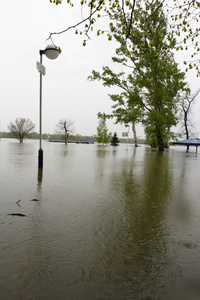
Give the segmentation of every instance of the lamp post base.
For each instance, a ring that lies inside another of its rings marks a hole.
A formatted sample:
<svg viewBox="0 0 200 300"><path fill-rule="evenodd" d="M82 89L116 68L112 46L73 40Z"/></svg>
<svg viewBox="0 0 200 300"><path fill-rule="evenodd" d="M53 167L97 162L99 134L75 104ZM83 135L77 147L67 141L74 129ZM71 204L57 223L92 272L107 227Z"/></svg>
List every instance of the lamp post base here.
<svg viewBox="0 0 200 300"><path fill-rule="evenodd" d="M38 166L39 168L43 168L43 150L41 147L38 152Z"/></svg>

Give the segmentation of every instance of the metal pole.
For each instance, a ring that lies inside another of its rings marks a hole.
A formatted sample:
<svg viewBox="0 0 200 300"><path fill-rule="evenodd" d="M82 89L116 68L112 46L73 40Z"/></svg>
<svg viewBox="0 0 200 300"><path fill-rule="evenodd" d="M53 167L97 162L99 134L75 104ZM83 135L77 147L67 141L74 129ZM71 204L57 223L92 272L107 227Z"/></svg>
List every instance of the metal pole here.
<svg viewBox="0 0 200 300"><path fill-rule="evenodd" d="M39 111L40 109L39 118L39 129L40 139L39 148L40 146L38 153L38 166L39 168L43 168L43 158L42 141L42 75L40 72L40 98L39 96L40 100L40 104ZM43 52L44 51L40 50L40 62L42 65L42 56Z"/></svg>
<svg viewBox="0 0 200 300"><path fill-rule="evenodd" d="M127 140L127 146L126 150L128 150L128 144L129 132L129 125L126 127L128 127L128 131Z"/></svg>

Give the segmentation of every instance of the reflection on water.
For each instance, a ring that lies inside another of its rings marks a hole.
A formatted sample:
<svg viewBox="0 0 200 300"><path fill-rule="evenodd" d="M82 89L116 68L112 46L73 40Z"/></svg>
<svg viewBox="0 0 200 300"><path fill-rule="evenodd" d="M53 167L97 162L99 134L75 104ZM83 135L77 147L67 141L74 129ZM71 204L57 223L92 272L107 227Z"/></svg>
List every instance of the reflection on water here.
<svg viewBox="0 0 200 300"><path fill-rule="evenodd" d="M131 157L131 161L121 161L121 167L117 168L118 172L114 170L107 179L109 186L109 190L102 191L101 201L98 201L98 207L94 207L93 213L94 217L93 224L96 220L96 230L94 236L94 243L95 247L93 257L94 260L91 265L96 278L96 283L99 283L99 292L101 296L105 295L105 291L100 287L110 284L115 291L115 298L118 293L118 299L145 299L145 297L159 298L161 299L171 291L174 285L173 281L177 274L178 269L174 270L174 265L175 257L174 253L170 254L170 250L168 244L168 232L166 232L166 213L168 202L168 196L171 184L171 179L168 173L168 155L164 158L159 156L157 152L152 154L146 153L143 163ZM105 299L112 298L113 296L108 289ZM127 288L130 290L127 296Z"/></svg>
<svg viewBox="0 0 200 300"><path fill-rule="evenodd" d="M2 161L2 171L0 176L1 198L1 209L0 220L1 228L0 273L0 299L92 299L196 299L200 299L200 291L198 283L200 278L200 245L199 241L200 209L199 196L200 188L197 182L200 172L198 155L188 154L181 148L173 148L161 154L154 150L143 146L136 149L129 145L127 152L125 144L115 148L109 146L44 143L44 170L37 169L38 141L32 141L21 144L14 141L2 139L0 143L0 157ZM28 217L11 216L7 213L23 213ZM40 201L29 201L34 198ZM16 203L20 199L20 206Z"/></svg>
<svg viewBox="0 0 200 300"><path fill-rule="evenodd" d="M37 184L37 191L40 192L41 192L42 183L43 175L43 168L38 168Z"/></svg>

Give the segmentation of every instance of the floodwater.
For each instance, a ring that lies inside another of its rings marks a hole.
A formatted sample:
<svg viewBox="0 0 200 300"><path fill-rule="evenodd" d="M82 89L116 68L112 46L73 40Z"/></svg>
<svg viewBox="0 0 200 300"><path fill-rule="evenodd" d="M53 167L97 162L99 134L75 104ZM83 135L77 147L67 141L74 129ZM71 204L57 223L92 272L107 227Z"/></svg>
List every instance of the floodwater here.
<svg viewBox="0 0 200 300"><path fill-rule="evenodd" d="M43 172L38 172L37 161L39 141L25 141L23 145L12 139L1 139L0 146L0 300L75 300L105 300L109 299L126 300L139 299L154 300L193 300L200 299L200 153L196 154L192 147L190 153L186 153L184 147L174 147L162 153L144 146L135 149L130 145L121 145L117 147L93 145L63 144L43 142L44 156L44 165ZM25 214L25 216L11 215L12 214ZM29 201L33 199L40 201Z"/></svg>

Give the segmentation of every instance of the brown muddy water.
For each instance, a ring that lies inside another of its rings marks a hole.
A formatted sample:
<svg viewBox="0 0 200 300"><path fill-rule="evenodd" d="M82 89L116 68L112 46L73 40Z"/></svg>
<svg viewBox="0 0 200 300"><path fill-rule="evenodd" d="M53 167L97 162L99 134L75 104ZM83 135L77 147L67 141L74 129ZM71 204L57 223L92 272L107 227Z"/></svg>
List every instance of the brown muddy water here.
<svg viewBox="0 0 200 300"><path fill-rule="evenodd" d="M25 141L24 145L10 139L1 139L0 146L0 300L75 300L105 300L109 299L126 300L136 299L191 300L200 299L200 156L192 147L190 153L186 153L184 147L173 147L161 154L151 148L143 146L135 149L130 145L126 151L126 144L118 147L93 145L63 144L43 142L44 156L44 165L43 172L38 172L37 161L39 141ZM24 216L8 214L24 214Z"/></svg>

